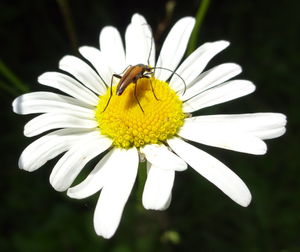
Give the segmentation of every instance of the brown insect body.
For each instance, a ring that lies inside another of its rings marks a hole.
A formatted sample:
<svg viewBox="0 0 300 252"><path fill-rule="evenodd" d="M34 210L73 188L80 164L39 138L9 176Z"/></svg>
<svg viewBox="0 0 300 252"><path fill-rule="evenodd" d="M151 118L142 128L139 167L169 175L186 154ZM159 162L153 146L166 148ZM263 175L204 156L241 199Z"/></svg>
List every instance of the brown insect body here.
<svg viewBox="0 0 300 252"><path fill-rule="evenodd" d="M152 74L152 68L146 65L142 64L137 64L139 65L131 66L126 70L126 71L123 76L117 76L115 77L120 77L120 80L117 86L116 93L118 96L122 95L122 94L129 85L131 83L132 83L136 84L137 80L141 78L148 78L150 77L149 74Z"/></svg>

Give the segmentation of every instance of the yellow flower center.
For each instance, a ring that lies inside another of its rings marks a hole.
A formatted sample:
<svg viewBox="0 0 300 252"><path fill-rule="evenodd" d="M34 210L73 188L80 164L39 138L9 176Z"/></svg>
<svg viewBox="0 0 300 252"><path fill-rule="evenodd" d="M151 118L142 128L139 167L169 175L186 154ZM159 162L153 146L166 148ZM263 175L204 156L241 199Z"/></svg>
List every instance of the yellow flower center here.
<svg viewBox="0 0 300 252"><path fill-rule="evenodd" d="M112 87L112 96L110 100L110 88L104 95L100 97L96 110L96 118L102 135L106 135L112 139L115 146L120 148L141 147L147 144L156 144L174 136L182 125L185 115L182 110L182 102L174 91L169 87L168 83L159 80L153 77L149 78L142 78L137 81L137 84L131 83L120 96L116 96L116 87ZM136 84L136 92L137 100L134 94ZM154 92L152 91L151 84L152 84ZM138 100L141 106L138 105ZM107 107L108 100L109 103Z"/></svg>

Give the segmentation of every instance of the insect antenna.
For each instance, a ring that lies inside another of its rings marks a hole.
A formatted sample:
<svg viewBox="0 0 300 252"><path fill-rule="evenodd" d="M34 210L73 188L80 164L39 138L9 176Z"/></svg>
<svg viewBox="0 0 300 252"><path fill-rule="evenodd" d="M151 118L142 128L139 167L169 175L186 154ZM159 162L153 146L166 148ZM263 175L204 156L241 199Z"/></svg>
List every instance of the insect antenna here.
<svg viewBox="0 0 300 252"><path fill-rule="evenodd" d="M184 95L186 91L186 84L183 78L178 74L176 72L166 68L162 67L154 67L154 69L161 69L166 70L172 72L172 74L173 74L180 78L182 81L184 85L184 90L182 95Z"/></svg>
<svg viewBox="0 0 300 252"><path fill-rule="evenodd" d="M147 64L149 68L154 71L149 73L151 75L146 78L149 78L151 89L154 96L156 100L159 100L156 95L154 91L154 88L152 83L151 76L153 76L155 72L155 67L151 67L150 63L150 59L153 48L154 42L153 33L151 28L149 24L145 23L144 25L147 25L149 29L149 31L151 35L150 38L149 36L151 42L150 43L150 48L147 60Z"/></svg>
<svg viewBox="0 0 300 252"><path fill-rule="evenodd" d="M184 89L183 94L184 95L186 91L186 84L183 78L178 74L176 72L166 68L162 67L156 67L156 65L153 67L150 66L150 60L151 53L153 48L152 49L154 42L153 33L151 28L150 25L145 23L144 25L147 25L149 29L152 36L151 37L151 42L150 49L147 61L148 66L152 67L150 68L153 70L152 75L154 75L156 69L161 69L169 71L173 74L179 77L182 81L184 85ZM152 83L150 83L151 85L152 91L156 99L158 100L154 92L153 86ZM150 81L151 82L151 78Z"/></svg>
<svg viewBox="0 0 300 252"><path fill-rule="evenodd" d="M218 87L224 84L225 83L220 83L220 84L210 87L201 91L187 99L182 102L184 103L190 100L203 93L205 93L205 92L210 90L216 87Z"/></svg>
<svg viewBox="0 0 300 252"><path fill-rule="evenodd" d="M154 42L153 33L150 25L146 23L142 25L146 25L148 28L151 36L149 37L151 42L150 43L150 48L147 60L147 65L150 66L150 59L153 47Z"/></svg>

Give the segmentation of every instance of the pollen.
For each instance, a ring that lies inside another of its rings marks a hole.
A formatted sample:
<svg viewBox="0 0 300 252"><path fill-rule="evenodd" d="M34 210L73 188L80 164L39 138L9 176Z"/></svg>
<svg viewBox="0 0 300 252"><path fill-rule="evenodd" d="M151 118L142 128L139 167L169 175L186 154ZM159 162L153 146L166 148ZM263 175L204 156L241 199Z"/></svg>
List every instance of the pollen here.
<svg viewBox="0 0 300 252"><path fill-rule="evenodd" d="M158 144L174 136L183 124L185 115L182 109L182 102L177 95L175 91L170 88L168 83L152 77L150 78L142 78L138 80L136 84L132 83L126 88L122 95L116 96L116 87L112 86L112 97L110 87L102 97L101 95L97 106L95 115L102 135L106 135L113 140L114 146L121 148L141 147L148 144ZM108 100L109 103L107 107Z"/></svg>

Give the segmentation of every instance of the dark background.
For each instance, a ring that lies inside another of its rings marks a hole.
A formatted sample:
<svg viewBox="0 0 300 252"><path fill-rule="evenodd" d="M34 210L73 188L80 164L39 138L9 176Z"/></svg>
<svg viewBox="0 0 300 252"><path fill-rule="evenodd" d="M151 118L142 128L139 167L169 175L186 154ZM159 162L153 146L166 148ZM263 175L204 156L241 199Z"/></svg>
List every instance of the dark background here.
<svg viewBox="0 0 300 252"><path fill-rule="evenodd" d="M254 156L201 146L205 150L225 163L244 180L252 192L253 200L248 208L240 207L191 169L176 175L171 207L163 212L143 210L136 186L127 204L119 229L111 240L105 240L95 234L92 221L97 196L80 201L69 199L65 194L54 191L47 180L56 159L34 173L18 170L17 163L20 153L32 140L23 136L23 125L32 117L14 115L11 110L11 101L24 91L15 89L11 91L0 90L1 123L0 208L0 251L112 251L116 252L139 251L268 251L293 252L300 251L300 223L299 108L300 30L299 1L267 1L237 0L219 1L215 0L211 3L197 39L197 45L210 41L225 39L231 41L231 46L215 58L208 66L226 62L236 62L242 65L244 70L240 77L253 81L257 87L256 93L243 98L203 110L204 114L217 113L281 112L288 116L287 133L279 139L268 141L269 152L264 156ZM138 12L144 15L152 27L159 47L171 25L180 18L187 15L195 16L200 1L177 1L168 27L159 35L157 27L166 18L165 1L69 1L69 8L62 7L63 1L39 0L0 1L0 60L32 91L44 89L37 84L36 78L43 72L56 70L60 58L67 54L76 54L75 48L82 45L98 46L99 30L106 25L115 25L123 34L132 14ZM0 74L0 81L9 85L9 80ZM74 30L67 27L66 20L72 20ZM70 19L65 19L70 13Z"/></svg>

